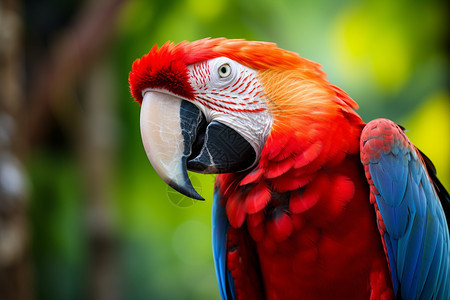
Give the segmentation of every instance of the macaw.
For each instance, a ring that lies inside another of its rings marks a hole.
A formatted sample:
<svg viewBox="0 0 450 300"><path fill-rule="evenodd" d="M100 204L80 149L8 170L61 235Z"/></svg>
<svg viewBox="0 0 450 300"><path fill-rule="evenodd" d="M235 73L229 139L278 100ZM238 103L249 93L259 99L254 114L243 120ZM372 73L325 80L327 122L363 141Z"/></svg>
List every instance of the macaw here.
<svg viewBox="0 0 450 300"><path fill-rule="evenodd" d="M449 194L438 180L433 164L407 138L402 127L387 119L376 119L366 124L356 112L358 105L343 90L327 81L320 65L289 51L279 48L273 43L220 38L208 38L192 42L166 43L160 48L156 45L141 58L134 61L129 77L130 93L141 106L140 118L141 136L146 153L155 170L166 183L184 195L202 200L190 181L186 170L217 175L213 200L212 223L213 255L221 299L450 299Z"/></svg>

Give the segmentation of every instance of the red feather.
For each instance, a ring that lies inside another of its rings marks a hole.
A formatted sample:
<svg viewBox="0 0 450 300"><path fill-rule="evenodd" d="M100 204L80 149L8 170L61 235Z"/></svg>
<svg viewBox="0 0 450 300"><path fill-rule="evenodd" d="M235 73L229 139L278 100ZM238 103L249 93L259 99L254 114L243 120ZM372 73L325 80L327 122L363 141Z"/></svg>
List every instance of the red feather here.
<svg viewBox="0 0 450 300"><path fill-rule="evenodd" d="M258 212L262 210L267 204L270 201L271 197L271 193L265 181L259 183L256 187L252 188L251 190L245 198L245 209L248 214L253 214Z"/></svg>
<svg viewBox="0 0 450 300"><path fill-rule="evenodd" d="M308 186L305 191L301 190L297 190L292 192L289 204L290 204L289 208L292 213L297 214L301 213L309 209L315 205L319 200L321 196L321 190L316 187L318 186ZM313 183L319 183L320 188L320 183L318 180ZM325 180L325 178L322 179Z"/></svg>
<svg viewBox="0 0 450 300"><path fill-rule="evenodd" d="M263 221L265 217L263 211L260 211L260 212L253 214L248 215L247 219L248 229L250 234L254 241L259 242L261 241L264 235L265 227Z"/></svg>
<svg viewBox="0 0 450 300"><path fill-rule="evenodd" d="M264 174L264 169L259 168L255 168L249 173L240 181L240 186L247 185L247 184L259 182Z"/></svg>
<svg viewBox="0 0 450 300"><path fill-rule="evenodd" d="M245 202L242 198L241 193L240 191L235 191L235 192L231 194L226 203L226 212L229 219L230 225L236 228L237 228L241 227L245 220L246 216Z"/></svg>
<svg viewBox="0 0 450 300"><path fill-rule="evenodd" d="M309 148L304 151L298 156L296 158L295 164L295 168L300 168L305 166L311 163L316 159L317 159L322 152L323 144L319 141L310 146Z"/></svg>
<svg viewBox="0 0 450 300"><path fill-rule="evenodd" d="M282 213L277 216L267 224L267 228L268 234L275 242L279 243L284 241L292 234L293 230L293 224L291 219L286 212Z"/></svg>
<svg viewBox="0 0 450 300"><path fill-rule="evenodd" d="M266 176L269 179L275 178L279 177L284 174L292 168L293 168L296 162L292 157L289 157L281 161L276 161L272 164L271 165L270 169L267 171Z"/></svg>

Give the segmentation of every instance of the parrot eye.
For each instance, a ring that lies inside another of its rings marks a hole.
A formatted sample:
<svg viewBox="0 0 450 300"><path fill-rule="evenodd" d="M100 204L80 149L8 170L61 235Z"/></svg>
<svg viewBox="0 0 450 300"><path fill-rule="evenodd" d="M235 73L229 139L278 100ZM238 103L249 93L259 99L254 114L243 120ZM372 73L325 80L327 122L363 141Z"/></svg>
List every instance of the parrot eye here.
<svg viewBox="0 0 450 300"><path fill-rule="evenodd" d="M231 72L231 68L229 64L222 64L218 69L219 76L222 78L225 78L229 76Z"/></svg>

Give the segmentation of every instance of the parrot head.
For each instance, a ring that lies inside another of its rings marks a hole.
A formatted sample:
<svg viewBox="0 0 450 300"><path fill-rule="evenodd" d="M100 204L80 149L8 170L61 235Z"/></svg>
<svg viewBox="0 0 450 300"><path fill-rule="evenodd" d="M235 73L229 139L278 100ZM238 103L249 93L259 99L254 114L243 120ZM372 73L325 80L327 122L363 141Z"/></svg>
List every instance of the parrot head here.
<svg viewBox="0 0 450 300"><path fill-rule="evenodd" d="M176 44L168 42L159 48L155 45L150 52L134 62L129 77L131 95L141 104L140 125L143 144L148 157L155 170L164 181L179 192L195 199L203 199L194 189L187 175L187 170L208 174L232 173L249 171L279 154L279 149L292 147L292 153L308 148L321 130L319 119L327 120L338 111L351 114L356 105L347 94L327 81L320 65L301 57L296 53L281 49L272 43L216 38Z"/></svg>

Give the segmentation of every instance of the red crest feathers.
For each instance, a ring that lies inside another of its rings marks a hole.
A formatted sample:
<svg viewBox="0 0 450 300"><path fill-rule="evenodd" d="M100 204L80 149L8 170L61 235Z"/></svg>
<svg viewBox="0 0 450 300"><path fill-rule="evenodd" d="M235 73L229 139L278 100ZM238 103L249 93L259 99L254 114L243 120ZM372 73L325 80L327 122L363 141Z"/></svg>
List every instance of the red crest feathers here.
<svg viewBox="0 0 450 300"><path fill-rule="evenodd" d="M130 90L132 95L138 102L142 102L142 91L147 88L164 88L175 94L189 99L194 97L193 90L189 83L187 65L218 57L225 56L251 68L258 70L272 69L278 70L301 69L307 76L324 78L325 74L321 70L321 65L300 57L297 53L278 48L274 43L236 39L217 38L213 39L207 38L190 43L186 41L176 44L169 42L165 43L159 50L156 44L150 52L134 62L129 77Z"/></svg>
<svg viewBox="0 0 450 300"><path fill-rule="evenodd" d="M183 52L172 51L170 43L167 43L158 50L157 45L152 48L149 53L144 55L141 59L136 59L132 66L132 70L129 75L129 83L132 96L139 102L142 103L142 91L148 88L163 88L167 89L171 92L182 97L189 98L193 98L193 90L188 79L188 71L184 62Z"/></svg>

